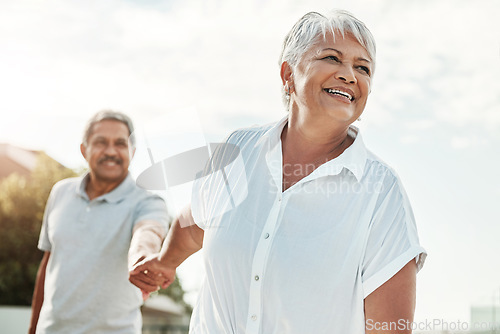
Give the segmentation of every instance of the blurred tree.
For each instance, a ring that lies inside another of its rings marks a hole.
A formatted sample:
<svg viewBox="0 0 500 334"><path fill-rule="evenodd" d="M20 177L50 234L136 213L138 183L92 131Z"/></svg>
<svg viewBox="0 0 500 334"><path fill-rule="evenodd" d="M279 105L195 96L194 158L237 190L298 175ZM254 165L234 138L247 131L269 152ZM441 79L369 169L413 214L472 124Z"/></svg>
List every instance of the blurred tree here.
<svg viewBox="0 0 500 334"><path fill-rule="evenodd" d="M167 295L169 297L175 302L184 307L185 310L187 314L191 314L193 310L192 306L189 304L185 302L184 298L185 292L182 287L181 283L178 277L176 275L176 280L166 289L161 289L158 291L160 295L161 294Z"/></svg>
<svg viewBox="0 0 500 334"><path fill-rule="evenodd" d="M52 186L59 180L76 175L74 171L63 166L42 152L38 156L37 165L29 177L21 176L15 173L0 181L0 304L7 305L30 305L37 270L43 253L36 249L45 205Z"/></svg>

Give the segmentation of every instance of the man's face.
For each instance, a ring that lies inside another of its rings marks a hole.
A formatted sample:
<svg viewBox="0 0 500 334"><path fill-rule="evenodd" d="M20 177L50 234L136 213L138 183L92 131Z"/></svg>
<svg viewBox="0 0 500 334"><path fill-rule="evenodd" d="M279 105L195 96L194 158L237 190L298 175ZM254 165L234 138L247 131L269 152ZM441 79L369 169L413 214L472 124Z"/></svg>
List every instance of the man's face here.
<svg viewBox="0 0 500 334"><path fill-rule="evenodd" d="M112 183L120 184L128 174L128 168L133 154L129 140L129 131L126 125L120 121L112 120L104 120L95 124L89 137L86 145L81 144L81 151L88 163L90 170L90 174L93 182Z"/></svg>

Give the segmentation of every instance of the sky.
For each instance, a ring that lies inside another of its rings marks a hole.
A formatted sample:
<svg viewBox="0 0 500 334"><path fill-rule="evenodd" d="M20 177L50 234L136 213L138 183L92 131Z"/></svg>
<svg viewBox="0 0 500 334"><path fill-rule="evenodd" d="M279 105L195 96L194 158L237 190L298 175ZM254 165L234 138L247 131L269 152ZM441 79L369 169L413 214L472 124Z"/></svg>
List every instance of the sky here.
<svg viewBox="0 0 500 334"><path fill-rule="evenodd" d="M326 12L334 7L349 10L370 27L377 43L377 63L370 97L359 125L367 147L396 169L412 202L422 244L429 253L426 264L418 276L416 320L437 319L468 321L470 306L500 302L500 220L497 207L500 196L500 45L500 3L496 0L387 0L289 1L279 0L129 1L1 0L0 9L0 141L31 149L43 150L68 167L79 168L86 163L78 151L84 124L91 115L102 109L115 109L129 114L154 150L155 160L223 138L233 129L277 121L285 115L281 100L278 59L284 35L302 15L310 11ZM190 301L194 301L201 274L199 255L178 269ZM139 171L152 162L138 150L133 167ZM181 205L187 190L177 189L167 194Z"/></svg>

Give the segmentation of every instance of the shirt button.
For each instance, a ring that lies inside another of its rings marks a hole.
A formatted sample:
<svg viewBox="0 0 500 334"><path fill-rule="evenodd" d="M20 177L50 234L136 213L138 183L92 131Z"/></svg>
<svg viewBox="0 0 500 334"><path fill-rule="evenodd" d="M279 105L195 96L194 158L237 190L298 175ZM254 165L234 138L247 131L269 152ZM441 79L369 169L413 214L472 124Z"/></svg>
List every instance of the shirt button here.
<svg viewBox="0 0 500 334"><path fill-rule="evenodd" d="M256 280L254 281L258 281L260 278L257 274L254 279Z"/></svg>
<svg viewBox="0 0 500 334"><path fill-rule="evenodd" d="M252 321L256 321L257 320L257 316L256 315L252 315L251 318Z"/></svg>
<svg viewBox="0 0 500 334"><path fill-rule="evenodd" d="M90 207L87 207L86 210L88 213L90 211Z"/></svg>
<svg viewBox="0 0 500 334"><path fill-rule="evenodd" d="M270 233L266 233L264 237L266 239L268 239L270 235L268 234Z"/></svg>
<svg viewBox="0 0 500 334"><path fill-rule="evenodd" d="M278 199L280 203L282 200L282 198L280 197Z"/></svg>

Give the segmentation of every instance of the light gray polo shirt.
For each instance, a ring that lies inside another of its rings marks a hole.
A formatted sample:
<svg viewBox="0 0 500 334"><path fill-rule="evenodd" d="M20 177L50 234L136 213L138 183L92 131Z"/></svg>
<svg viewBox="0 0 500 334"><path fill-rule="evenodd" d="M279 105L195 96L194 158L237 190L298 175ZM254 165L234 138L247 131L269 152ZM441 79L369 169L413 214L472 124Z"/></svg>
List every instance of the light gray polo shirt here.
<svg viewBox="0 0 500 334"><path fill-rule="evenodd" d="M51 255L46 270L44 300L37 327L37 333L141 333L142 321L139 307L142 303L140 290L128 282L128 253L134 225L142 220L149 219L155 220L167 226L168 217L165 204L162 198L138 187L130 175L114 190L90 201L85 191L88 174L82 177L67 179L59 182L53 187L46 206L38 247L43 251L50 251Z"/></svg>

